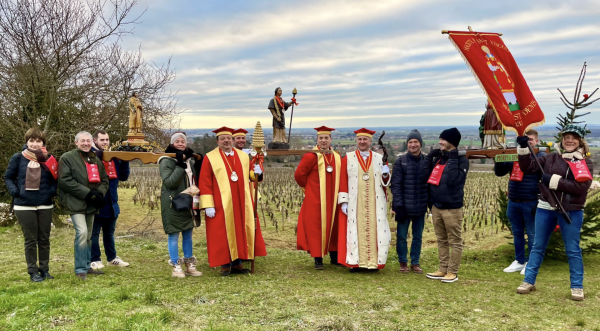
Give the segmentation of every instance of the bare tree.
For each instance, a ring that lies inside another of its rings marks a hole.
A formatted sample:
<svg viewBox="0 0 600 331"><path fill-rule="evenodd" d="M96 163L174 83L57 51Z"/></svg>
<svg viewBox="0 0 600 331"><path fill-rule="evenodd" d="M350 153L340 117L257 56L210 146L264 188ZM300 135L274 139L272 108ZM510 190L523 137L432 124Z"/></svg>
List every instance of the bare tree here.
<svg viewBox="0 0 600 331"><path fill-rule="evenodd" d="M176 76L169 62L162 65L145 62L141 50L125 51L121 45L125 37L133 32L140 17L131 17L133 8L137 5L137 0L2 0L0 4L0 90L0 122L3 128L0 132L0 171L4 171L11 154L20 151L25 131L31 127L38 127L44 130L48 138L48 150L57 155L72 148L72 141L75 133L81 130L93 131L99 129L106 129L114 140L124 139L127 133L128 110L127 101L133 91L137 92L144 105L144 130L152 140L163 142L166 134L163 129L171 126L181 112L172 93L167 88Z"/></svg>

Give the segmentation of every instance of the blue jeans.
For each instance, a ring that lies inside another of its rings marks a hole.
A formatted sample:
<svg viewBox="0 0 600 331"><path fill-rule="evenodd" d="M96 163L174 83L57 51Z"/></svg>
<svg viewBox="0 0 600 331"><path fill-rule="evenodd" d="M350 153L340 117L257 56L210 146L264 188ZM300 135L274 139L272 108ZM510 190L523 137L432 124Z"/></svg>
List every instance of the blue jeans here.
<svg viewBox="0 0 600 331"><path fill-rule="evenodd" d="M515 258L521 265L529 261L525 254L525 248L526 242L528 247L528 255L530 256L534 242L535 234L535 218L538 201L516 202L509 200L506 214L510 222L514 240L515 254ZM525 238L525 233L527 233L527 241Z"/></svg>
<svg viewBox="0 0 600 331"><path fill-rule="evenodd" d="M179 258L179 245L178 247L179 232L168 234L168 248L171 262L176 265ZM189 258L193 256L193 249L192 234L193 228L191 228L182 232L182 247L184 254L184 258Z"/></svg>
<svg viewBox="0 0 600 331"><path fill-rule="evenodd" d="M559 225L564 243L569 265L570 273L571 288L583 288L583 268L582 251L580 247L580 233L583 221L583 211L581 210L568 212L573 223L568 224L560 214L556 211L542 209L538 208L536 214L536 235L532 251L526 268L524 281L531 284L535 284L536 278L551 236L554 231L557 224Z"/></svg>
<svg viewBox="0 0 600 331"><path fill-rule="evenodd" d="M397 242L396 249L399 261L400 263L408 263L407 256L408 252L407 243L407 239L409 226L412 220L412 240L410 252L411 265L418 265L419 263L422 245L422 236L424 228L425 218L425 214L418 216L408 216L404 223L398 222L397 225Z"/></svg>
<svg viewBox="0 0 600 331"><path fill-rule="evenodd" d="M116 226L117 217L111 218L104 218L96 216L95 215L91 240L92 241L91 254L91 262L101 261L101 252L99 244L99 236L101 229L103 234L103 244L107 261L111 261L115 259L117 255L115 244L114 234Z"/></svg>
<svg viewBox="0 0 600 331"><path fill-rule="evenodd" d="M94 218L95 214L72 214L71 219L75 230L74 249L74 259L75 273L78 274L82 273L87 274L91 261L91 238Z"/></svg>

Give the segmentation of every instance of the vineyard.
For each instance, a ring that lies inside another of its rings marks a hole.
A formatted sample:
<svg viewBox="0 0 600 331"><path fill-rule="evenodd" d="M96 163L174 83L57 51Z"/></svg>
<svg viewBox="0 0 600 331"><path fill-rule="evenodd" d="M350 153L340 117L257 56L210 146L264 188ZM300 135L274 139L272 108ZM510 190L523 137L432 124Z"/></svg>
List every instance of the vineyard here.
<svg viewBox="0 0 600 331"><path fill-rule="evenodd" d="M295 237L298 214L303 200L303 192L294 179L294 168L288 167L267 167L265 173L265 181L260 186L261 199L258 208L261 225L267 238L273 232L273 238L280 239L282 235L291 238ZM499 178L492 173L478 172L473 172L468 175L465 187L465 204L463 230L465 242L475 242L489 237L510 235L510 231L497 217L500 206L497 200L499 194L506 191L508 180L507 176ZM162 233L160 218L159 210L161 180L156 166L131 167L132 172L128 181L119 183L121 188L133 189L131 200L134 204L144 206L148 211L148 215L140 224L136 224L127 232L139 234L146 234L150 232ZM391 209L392 200L390 194L388 204L388 219L393 230L396 226ZM430 215L428 215L425 232L432 234L430 239L434 239Z"/></svg>

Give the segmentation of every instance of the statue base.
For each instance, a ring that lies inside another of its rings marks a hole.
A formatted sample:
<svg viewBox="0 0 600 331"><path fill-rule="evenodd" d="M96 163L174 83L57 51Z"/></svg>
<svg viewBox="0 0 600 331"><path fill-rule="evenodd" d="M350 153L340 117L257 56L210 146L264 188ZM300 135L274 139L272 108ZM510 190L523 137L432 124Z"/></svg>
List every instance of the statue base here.
<svg viewBox="0 0 600 331"><path fill-rule="evenodd" d="M276 142L272 142L268 144L268 149L272 150L281 149L289 149L290 147L288 143Z"/></svg>
<svg viewBox="0 0 600 331"><path fill-rule="evenodd" d="M127 136L127 140L122 143L123 145L134 146L147 145L150 143L144 140L145 136L143 133L129 133Z"/></svg>

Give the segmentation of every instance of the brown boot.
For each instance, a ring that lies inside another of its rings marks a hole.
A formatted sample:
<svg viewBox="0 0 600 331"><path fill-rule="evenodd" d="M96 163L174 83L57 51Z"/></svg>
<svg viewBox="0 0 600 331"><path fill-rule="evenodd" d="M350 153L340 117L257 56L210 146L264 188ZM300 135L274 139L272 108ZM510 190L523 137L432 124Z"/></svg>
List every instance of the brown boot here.
<svg viewBox="0 0 600 331"><path fill-rule="evenodd" d="M409 273L410 271L408 267L407 263L405 263L401 262L400 265L400 272L403 273Z"/></svg>
<svg viewBox="0 0 600 331"><path fill-rule="evenodd" d="M231 272L231 268L229 266L225 267L222 266L221 269L221 276L229 276Z"/></svg>
<svg viewBox="0 0 600 331"><path fill-rule="evenodd" d="M181 278L185 278L185 275L181 267L181 259L177 259L177 264L174 264L170 259L169 261L169 265L173 268L172 273L172 277Z"/></svg>
<svg viewBox="0 0 600 331"><path fill-rule="evenodd" d="M195 276L201 276L202 274L203 273L196 270L196 266L197 260L195 256L193 256L189 258L184 258L184 263L186 268L184 272L186 275Z"/></svg>
<svg viewBox="0 0 600 331"><path fill-rule="evenodd" d="M423 272L423 270L421 269L419 264L415 264L417 265L411 265L411 268L412 272L416 273L417 274L422 274Z"/></svg>

